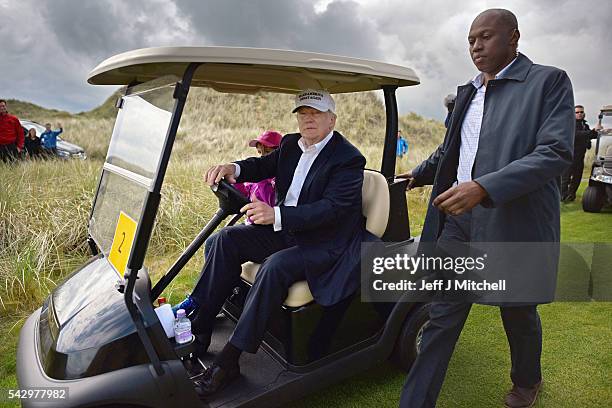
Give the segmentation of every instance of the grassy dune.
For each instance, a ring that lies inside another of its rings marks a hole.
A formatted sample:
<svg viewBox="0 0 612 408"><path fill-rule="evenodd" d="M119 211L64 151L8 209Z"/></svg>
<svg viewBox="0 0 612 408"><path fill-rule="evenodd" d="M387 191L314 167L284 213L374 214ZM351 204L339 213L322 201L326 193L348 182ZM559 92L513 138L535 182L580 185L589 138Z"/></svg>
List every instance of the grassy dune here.
<svg viewBox="0 0 612 408"><path fill-rule="evenodd" d="M7 99L7 106L10 113L17 116L22 119L28 119L44 123L48 121L55 121L72 117L73 115L68 112L54 109L49 109L27 102L11 99Z"/></svg>

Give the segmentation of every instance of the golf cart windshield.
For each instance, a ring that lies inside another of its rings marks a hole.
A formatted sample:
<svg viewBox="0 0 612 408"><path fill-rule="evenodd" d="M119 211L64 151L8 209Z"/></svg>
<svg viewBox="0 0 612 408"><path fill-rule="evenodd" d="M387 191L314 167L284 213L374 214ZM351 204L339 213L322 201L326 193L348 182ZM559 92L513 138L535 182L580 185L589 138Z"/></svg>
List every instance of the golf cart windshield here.
<svg viewBox="0 0 612 408"><path fill-rule="evenodd" d="M612 135L612 111L602 111L601 114L601 124L603 128L604 129L600 132L607 135Z"/></svg>
<svg viewBox="0 0 612 408"><path fill-rule="evenodd" d="M138 225L141 220L146 200L154 187L172 115L173 97L177 78L169 76L152 81L130 88L118 103L119 109L89 223L89 233L101 251L108 259L118 273L123 276Z"/></svg>

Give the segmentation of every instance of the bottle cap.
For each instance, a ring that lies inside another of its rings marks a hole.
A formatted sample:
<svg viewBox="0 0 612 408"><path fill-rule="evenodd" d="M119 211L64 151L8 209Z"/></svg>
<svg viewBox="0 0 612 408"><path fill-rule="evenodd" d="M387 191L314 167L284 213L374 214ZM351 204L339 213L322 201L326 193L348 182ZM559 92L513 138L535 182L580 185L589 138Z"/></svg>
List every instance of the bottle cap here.
<svg viewBox="0 0 612 408"><path fill-rule="evenodd" d="M158 305L161 306L163 304L167 303L167 301L165 297L160 297L156 300L158 301Z"/></svg>
<svg viewBox="0 0 612 408"><path fill-rule="evenodd" d="M177 318L181 318L185 317L185 310L183 309L178 309L177 312Z"/></svg>

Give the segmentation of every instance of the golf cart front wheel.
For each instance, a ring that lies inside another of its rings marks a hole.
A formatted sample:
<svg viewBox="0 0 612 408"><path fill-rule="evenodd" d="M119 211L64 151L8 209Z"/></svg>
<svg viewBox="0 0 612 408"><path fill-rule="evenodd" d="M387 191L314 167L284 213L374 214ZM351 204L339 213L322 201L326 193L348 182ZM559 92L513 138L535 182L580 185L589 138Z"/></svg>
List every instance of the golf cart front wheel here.
<svg viewBox="0 0 612 408"><path fill-rule="evenodd" d="M419 306L410 314L404 323L396 342L395 347L391 356L391 361L404 371L408 372L420 351L422 335L424 329L429 321L430 302Z"/></svg>
<svg viewBox="0 0 612 408"><path fill-rule="evenodd" d="M606 195L604 189L597 186L588 186L585 190L582 199L582 207L585 212L599 212L602 208L605 202Z"/></svg>

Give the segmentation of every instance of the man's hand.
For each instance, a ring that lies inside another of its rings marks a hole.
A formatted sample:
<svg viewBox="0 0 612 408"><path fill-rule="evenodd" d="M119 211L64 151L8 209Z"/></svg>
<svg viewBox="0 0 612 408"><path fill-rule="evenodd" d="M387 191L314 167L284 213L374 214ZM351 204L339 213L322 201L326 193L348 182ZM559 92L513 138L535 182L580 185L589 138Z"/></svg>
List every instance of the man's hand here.
<svg viewBox="0 0 612 408"><path fill-rule="evenodd" d="M474 181L461 183L456 186L452 187L440 195L433 201L433 205L446 214L455 216L462 214L470 210L480 203L488 194L484 188Z"/></svg>
<svg viewBox="0 0 612 408"><path fill-rule="evenodd" d="M598 131L603 129L603 125L602 127L601 123L598 122L594 127L593 129Z"/></svg>
<svg viewBox="0 0 612 408"><path fill-rule="evenodd" d="M408 172L402 174L396 175L396 178L404 178L409 180L407 186L406 185L406 190L409 190L413 188L416 181L413 177L412 175L412 171L408 171Z"/></svg>
<svg viewBox="0 0 612 408"><path fill-rule="evenodd" d="M246 212L246 216L249 217L254 224L263 225L270 225L274 223L275 219L274 209L264 202L258 200L254 197L255 201L250 203L246 205L239 210L242 212Z"/></svg>
<svg viewBox="0 0 612 408"><path fill-rule="evenodd" d="M214 166L208 169L204 178L208 185L212 186L219 183L224 177L229 183L233 184L236 182L234 174L235 174L235 168L234 164L223 164Z"/></svg>

